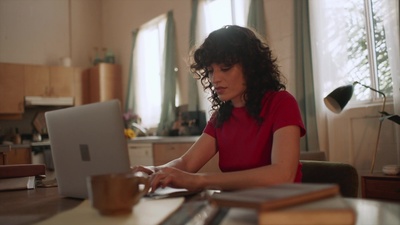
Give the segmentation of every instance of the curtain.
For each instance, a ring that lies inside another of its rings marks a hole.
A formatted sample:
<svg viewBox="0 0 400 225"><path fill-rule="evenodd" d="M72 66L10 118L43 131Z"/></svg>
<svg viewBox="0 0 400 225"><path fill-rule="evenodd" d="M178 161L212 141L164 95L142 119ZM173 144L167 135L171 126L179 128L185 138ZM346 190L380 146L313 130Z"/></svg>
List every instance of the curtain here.
<svg viewBox="0 0 400 225"><path fill-rule="evenodd" d="M135 92L132 87L136 86L133 80L134 74L133 66L134 67L133 63L134 53L135 46L136 42L137 35L139 31L139 29L137 29L132 32L132 42L131 53L130 62L131 62L129 67L128 82L127 93L125 101L125 112L127 112L130 110L134 112L136 112L136 107L135 109L136 102L135 97L136 99Z"/></svg>
<svg viewBox="0 0 400 225"><path fill-rule="evenodd" d="M251 28L254 28L262 37L266 37L266 28L264 10L264 1L262 0L251 0L247 19L247 26Z"/></svg>
<svg viewBox="0 0 400 225"><path fill-rule="evenodd" d="M165 90L164 81L168 81L171 77L165 78L165 71L168 67L165 63L165 55L167 54L165 50L166 43L165 38L168 15L165 13L149 21L141 26L135 33L135 37L133 38L132 49L133 54L130 69L129 84L126 100L127 98L127 108L131 113L136 114L141 118L141 126L144 128L157 128L160 122L164 94L163 91ZM175 92L175 87L170 87L169 91Z"/></svg>
<svg viewBox="0 0 400 225"><path fill-rule="evenodd" d="M301 151L316 151L320 150L319 145L318 138L316 114L314 94L313 72L312 67L312 62L310 38L309 16L308 9L308 0L295 0L295 39L296 45L295 49L296 55L295 69L296 73L296 97L300 108L307 132L307 135L301 139Z"/></svg>
<svg viewBox="0 0 400 225"><path fill-rule="evenodd" d="M323 97L339 86L349 84L356 80L365 79L365 84L369 85L369 73L361 73L353 66L368 57L368 52L364 51L360 54L349 54L349 40L356 36L359 43L363 43L366 35L357 28L349 25L357 24L362 29L366 20L364 14L348 8L363 7L363 5L357 4L348 5L355 1L341 0L309 0L310 20L311 25L310 30L312 41L312 52L314 80L314 85L319 143L321 149L328 150L328 159L350 163L362 170L369 168L370 160L369 155L375 145L376 127L377 122L374 117L379 115L377 112L381 103L375 104L369 104L371 91L358 85L354 86L357 94L357 87L360 91L365 91L367 100L350 102L346 108L347 110L338 115L328 111L323 102ZM384 25L389 51L389 62L393 79L394 101L398 111L399 97L399 70L398 66L399 54L398 41L399 43L399 31L391 31L392 28L398 29L399 24L398 13L398 1L386 0L385 6L390 10L383 14L387 24L390 20L395 25ZM394 138L398 148L399 131ZM397 11L397 18L393 20L393 11ZM387 156L394 153L390 151L384 152ZM357 96L353 95L353 101ZM386 138L391 139L389 134ZM387 143L380 143L382 146Z"/></svg>
<svg viewBox="0 0 400 225"><path fill-rule="evenodd" d="M329 113L323 102L323 97L328 94L337 87L344 85L349 84L348 78L347 63L349 60L347 50L347 43L348 37L345 31L346 29L344 19L340 12L340 7L333 10L326 10L332 8L331 4L336 4L341 5L345 4L347 0L324 1L318 0L308 0L309 10L310 32L312 39L311 45L312 53L312 66L314 77L314 93L319 142L320 149L326 151L328 159L339 160L332 155L335 151L340 153L351 151L341 145L337 145L336 141L329 141L334 134L329 131L336 132L331 128L335 117L334 113ZM344 137L348 136L348 133L340 134Z"/></svg>
<svg viewBox="0 0 400 225"><path fill-rule="evenodd" d="M167 20L165 32L165 37L164 58L165 62L164 69L164 77L162 77L162 82L163 86L162 97L163 95L160 120L157 131L157 135L167 135L172 125L175 120L175 106L176 84L176 67L177 69L176 60L176 55L175 32L175 26L173 18L173 12L169 11L167 15Z"/></svg>
<svg viewBox="0 0 400 225"><path fill-rule="evenodd" d="M393 114L400 115L400 66L397 59L400 59L400 18L399 14L400 10L400 5L398 1L388 0L384 0L385 17L383 17L384 23L386 30L386 36L388 48L389 62L391 68L391 72L393 84L393 96L394 110ZM398 157L397 162L400 163L400 126L396 126L397 154Z"/></svg>
<svg viewBox="0 0 400 225"><path fill-rule="evenodd" d="M190 72L189 71L188 82L188 91L189 89L188 97L189 95L188 102L188 110L191 111L198 111L199 109L199 91L197 85L197 80L192 77ZM192 11L191 9L192 14L190 23L189 50L190 51L192 51L195 45L196 39L195 40L196 34L196 28L198 8L198 0L192 0Z"/></svg>

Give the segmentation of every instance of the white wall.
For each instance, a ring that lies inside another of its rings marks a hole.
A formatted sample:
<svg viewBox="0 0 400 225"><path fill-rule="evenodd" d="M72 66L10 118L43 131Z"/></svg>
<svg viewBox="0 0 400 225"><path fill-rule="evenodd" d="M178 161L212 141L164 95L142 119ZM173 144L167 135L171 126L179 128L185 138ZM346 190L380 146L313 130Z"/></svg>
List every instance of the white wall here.
<svg viewBox="0 0 400 225"><path fill-rule="evenodd" d="M0 0L0 62L30 63L35 64L57 64L60 58L69 55L69 36L68 5L68 1L36 0L38 1L10 0Z"/></svg>

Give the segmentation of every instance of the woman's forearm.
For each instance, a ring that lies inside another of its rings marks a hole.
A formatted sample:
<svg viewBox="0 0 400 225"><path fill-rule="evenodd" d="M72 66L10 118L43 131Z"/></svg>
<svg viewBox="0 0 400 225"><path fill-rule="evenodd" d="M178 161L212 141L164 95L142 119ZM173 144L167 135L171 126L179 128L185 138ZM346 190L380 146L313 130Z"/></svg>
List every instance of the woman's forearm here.
<svg viewBox="0 0 400 225"><path fill-rule="evenodd" d="M200 186L204 189L233 190L242 189L251 187L262 186L266 186L275 184L293 182L295 178L296 171L292 171L279 165L270 165L253 169L234 172L222 173L209 173L199 174L200 179L198 181ZM270 176L271 173L274 176Z"/></svg>

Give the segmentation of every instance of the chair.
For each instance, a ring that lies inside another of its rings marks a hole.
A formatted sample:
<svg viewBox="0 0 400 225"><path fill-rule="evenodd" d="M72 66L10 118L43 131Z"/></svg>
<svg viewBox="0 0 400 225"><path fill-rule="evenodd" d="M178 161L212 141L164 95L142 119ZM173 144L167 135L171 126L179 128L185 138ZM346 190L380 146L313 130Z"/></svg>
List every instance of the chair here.
<svg viewBox="0 0 400 225"><path fill-rule="evenodd" d="M303 176L302 181L304 183L335 183L339 185L340 190L342 197L358 197L358 192L359 180L357 170L352 166L348 164L336 162L327 161L305 160L300 160L303 166L302 169Z"/></svg>

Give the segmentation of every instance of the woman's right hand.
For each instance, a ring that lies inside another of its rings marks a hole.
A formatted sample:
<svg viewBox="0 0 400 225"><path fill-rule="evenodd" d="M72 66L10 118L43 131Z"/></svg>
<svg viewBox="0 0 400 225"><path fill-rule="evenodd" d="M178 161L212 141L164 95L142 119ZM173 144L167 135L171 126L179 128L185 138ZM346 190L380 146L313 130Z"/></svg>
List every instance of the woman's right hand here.
<svg viewBox="0 0 400 225"><path fill-rule="evenodd" d="M140 172L144 173L148 175L152 175L154 173L158 170L155 166L145 166L139 165L137 166L132 166L131 169L132 173L136 173Z"/></svg>

